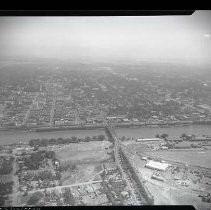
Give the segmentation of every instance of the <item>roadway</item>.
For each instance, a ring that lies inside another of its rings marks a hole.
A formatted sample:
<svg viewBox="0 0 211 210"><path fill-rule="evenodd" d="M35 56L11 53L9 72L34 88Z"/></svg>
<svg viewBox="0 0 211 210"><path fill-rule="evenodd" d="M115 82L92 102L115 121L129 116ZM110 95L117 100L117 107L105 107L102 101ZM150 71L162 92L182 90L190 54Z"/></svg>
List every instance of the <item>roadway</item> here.
<svg viewBox="0 0 211 210"><path fill-rule="evenodd" d="M136 194L135 196L134 190L132 186L132 184L128 178L127 177L127 176L122 167L122 163L119 156L119 152L120 146L121 146L116 134L113 128L108 125L107 126L109 129L114 139L114 151L115 161L121 173L124 180L125 180L128 187L131 193L131 195L133 202L134 205L139 205L141 204L136 198Z"/></svg>
<svg viewBox="0 0 211 210"><path fill-rule="evenodd" d="M50 114L50 127L54 126L53 125L54 114L55 110L56 102L56 95L54 95L51 109Z"/></svg>
<svg viewBox="0 0 211 210"><path fill-rule="evenodd" d="M46 188L42 189L38 189L30 191L28 191L28 195L32 194L36 192L44 192L46 190L57 190L61 193L62 193L61 190L63 188L72 187L86 185L98 183L101 183L102 181L103 180L99 180L95 181L91 181L78 183L68 185L60 186ZM18 201L18 195L21 195L21 193L17 191L13 193L13 199L12 206L18 206L19 202Z"/></svg>
<svg viewBox="0 0 211 210"><path fill-rule="evenodd" d="M39 93L37 93L34 98L32 102L32 103L27 111L23 120L22 125L25 125L30 114L31 109L32 111L33 105L34 105L36 101L38 96L39 96Z"/></svg>
<svg viewBox="0 0 211 210"><path fill-rule="evenodd" d="M57 190L61 191L62 188L72 187L86 185L98 183L101 183L102 181L103 180L98 180L96 181L92 181L77 183L68 185L60 186L52 187L41 189L34 190L27 192L30 194L34 193L39 191L40 192L47 190Z"/></svg>

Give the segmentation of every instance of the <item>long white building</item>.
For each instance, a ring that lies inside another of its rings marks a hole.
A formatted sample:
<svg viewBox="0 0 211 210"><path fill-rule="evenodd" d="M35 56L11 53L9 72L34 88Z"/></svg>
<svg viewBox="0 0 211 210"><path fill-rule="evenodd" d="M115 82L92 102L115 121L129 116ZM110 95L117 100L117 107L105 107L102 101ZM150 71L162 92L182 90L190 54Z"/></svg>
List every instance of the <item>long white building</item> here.
<svg viewBox="0 0 211 210"><path fill-rule="evenodd" d="M161 138L139 138L135 141L140 142L154 142L163 141L163 139Z"/></svg>

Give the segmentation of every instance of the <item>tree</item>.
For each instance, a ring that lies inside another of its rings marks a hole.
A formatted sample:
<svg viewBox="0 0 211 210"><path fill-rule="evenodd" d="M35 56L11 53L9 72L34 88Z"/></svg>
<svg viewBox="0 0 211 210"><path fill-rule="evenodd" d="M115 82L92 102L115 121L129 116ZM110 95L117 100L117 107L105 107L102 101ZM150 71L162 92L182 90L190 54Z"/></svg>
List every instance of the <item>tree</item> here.
<svg viewBox="0 0 211 210"><path fill-rule="evenodd" d="M182 139L186 139L187 137L188 136L184 133L182 133L180 137Z"/></svg>
<svg viewBox="0 0 211 210"><path fill-rule="evenodd" d="M76 169L76 165L74 164L71 165L71 170L75 170Z"/></svg>
<svg viewBox="0 0 211 210"><path fill-rule="evenodd" d="M164 133L160 136L160 137L164 139L166 139L168 136L168 134Z"/></svg>
<svg viewBox="0 0 211 210"><path fill-rule="evenodd" d="M156 138L160 138L160 135L158 134L155 135Z"/></svg>
<svg viewBox="0 0 211 210"><path fill-rule="evenodd" d="M52 180L53 175L52 175L51 171L44 171L40 173L40 176L41 180Z"/></svg>
<svg viewBox="0 0 211 210"><path fill-rule="evenodd" d="M47 158L50 159L54 159L55 157L55 152L53 151L46 151L45 153Z"/></svg>
<svg viewBox="0 0 211 210"><path fill-rule="evenodd" d="M103 135L98 135L98 140L102 141L105 140L105 136Z"/></svg>
<svg viewBox="0 0 211 210"><path fill-rule="evenodd" d="M58 180L62 179L60 178L62 177L60 172L56 172L56 179Z"/></svg>
<svg viewBox="0 0 211 210"><path fill-rule="evenodd" d="M92 139L88 136L86 136L85 139L86 142L88 142Z"/></svg>
<svg viewBox="0 0 211 210"><path fill-rule="evenodd" d="M77 143L78 142L78 138L74 136L70 138L72 139L72 141Z"/></svg>
<svg viewBox="0 0 211 210"><path fill-rule="evenodd" d="M94 136L92 137L95 142L97 140L97 136Z"/></svg>
<svg viewBox="0 0 211 210"><path fill-rule="evenodd" d="M29 141L29 145L32 147L38 145L39 145L39 139L32 139Z"/></svg>
<svg viewBox="0 0 211 210"><path fill-rule="evenodd" d="M35 205L40 201L43 196L43 193L41 192L35 192L29 199L27 202L28 205Z"/></svg>
<svg viewBox="0 0 211 210"><path fill-rule="evenodd" d="M44 147L48 145L48 140L46 139L41 139L40 144L41 146L45 146Z"/></svg>

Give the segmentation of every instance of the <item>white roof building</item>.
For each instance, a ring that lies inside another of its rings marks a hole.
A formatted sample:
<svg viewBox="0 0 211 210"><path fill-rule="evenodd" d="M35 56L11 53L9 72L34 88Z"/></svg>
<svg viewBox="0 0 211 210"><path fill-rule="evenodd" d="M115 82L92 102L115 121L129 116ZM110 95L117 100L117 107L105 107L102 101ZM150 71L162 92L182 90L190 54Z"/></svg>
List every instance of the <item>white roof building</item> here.
<svg viewBox="0 0 211 210"><path fill-rule="evenodd" d="M163 141L163 139L159 138L139 138L135 141L140 142L144 142L157 141Z"/></svg>
<svg viewBox="0 0 211 210"><path fill-rule="evenodd" d="M145 166L146 167L152 169L161 170L159 171L164 171L171 165L167 163L162 163L157 161L149 160Z"/></svg>

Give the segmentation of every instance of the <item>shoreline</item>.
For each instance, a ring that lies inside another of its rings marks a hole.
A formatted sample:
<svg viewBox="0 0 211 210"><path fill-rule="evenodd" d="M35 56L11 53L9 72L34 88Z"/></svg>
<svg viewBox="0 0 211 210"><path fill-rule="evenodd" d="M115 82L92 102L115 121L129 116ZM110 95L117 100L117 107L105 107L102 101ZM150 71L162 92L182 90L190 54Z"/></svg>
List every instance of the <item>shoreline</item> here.
<svg viewBox="0 0 211 210"><path fill-rule="evenodd" d="M102 124L96 124L94 125L81 125L67 126L63 126L55 127L57 126L49 127L25 127L27 126L21 127L16 127L4 128L0 128L0 131L17 131L15 130L34 132L44 132L69 130L89 130L104 129L106 125ZM194 125L211 125L211 121L188 121L186 122L179 122L159 123L140 123L142 122L134 123L111 123L117 128L138 128L142 127L143 128L147 127L152 128L161 128L176 127L180 127Z"/></svg>

